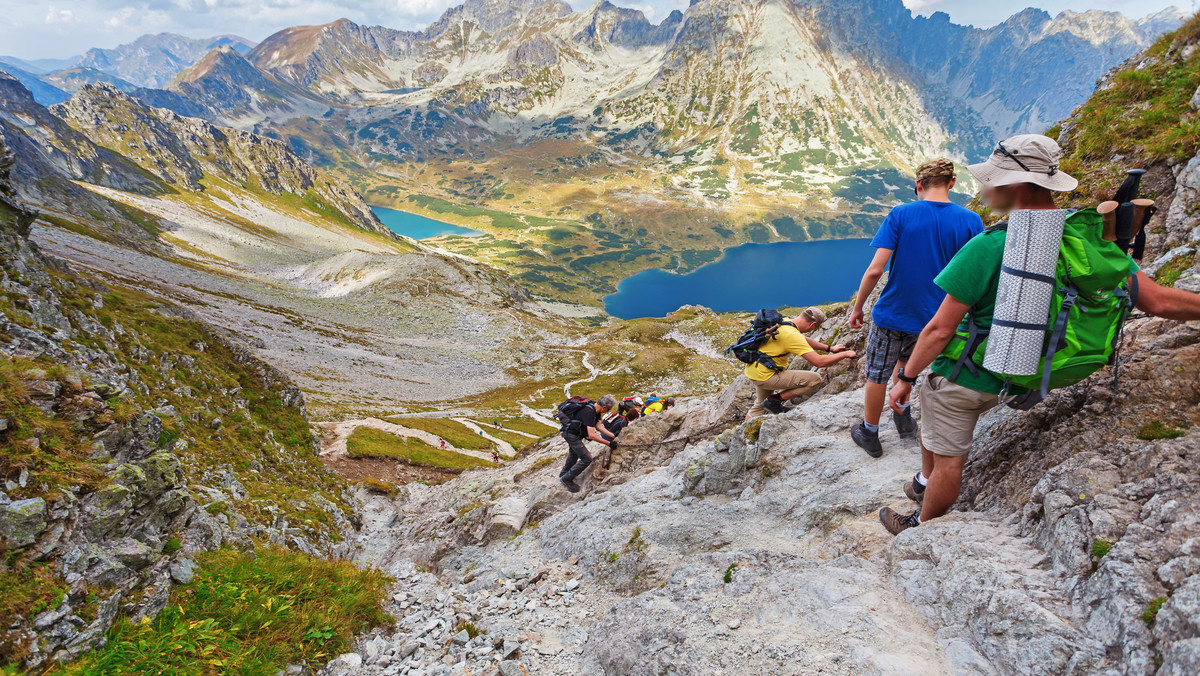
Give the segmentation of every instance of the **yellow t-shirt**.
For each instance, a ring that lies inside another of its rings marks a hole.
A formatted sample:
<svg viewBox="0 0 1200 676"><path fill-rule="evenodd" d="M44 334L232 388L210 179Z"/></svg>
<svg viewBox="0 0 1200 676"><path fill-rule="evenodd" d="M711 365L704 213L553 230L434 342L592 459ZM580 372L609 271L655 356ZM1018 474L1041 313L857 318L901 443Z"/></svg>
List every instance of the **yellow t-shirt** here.
<svg viewBox="0 0 1200 676"><path fill-rule="evenodd" d="M807 353L814 351L804 335L794 327L785 325L780 327L775 336L764 343L760 348L761 352L774 358L774 362L782 369L786 369L789 363L789 355L802 356ZM747 365L744 372L749 379L760 382L765 381L777 373L758 363Z"/></svg>
<svg viewBox="0 0 1200 676"><path fill-rule="evenodd" d="M643 415L663 411L663 403L661 400L650 404L643 409Z"/></svg>

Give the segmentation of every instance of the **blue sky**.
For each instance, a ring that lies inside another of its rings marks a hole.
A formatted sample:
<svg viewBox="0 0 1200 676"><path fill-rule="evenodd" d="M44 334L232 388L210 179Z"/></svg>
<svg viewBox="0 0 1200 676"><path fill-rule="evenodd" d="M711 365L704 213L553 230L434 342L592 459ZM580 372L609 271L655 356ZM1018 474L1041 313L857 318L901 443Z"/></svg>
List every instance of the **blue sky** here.
<svg viewBox="0 0 1200 676"><path fill-rule="evenodd" d="M54 58L75 55L93 46L112 47L146 33L175 32L200 38L232 32L257 41L279 29L290 25L324 23L343 16L361 23L381 24L399 28L422 28L459 0L0 0L0 53L26 58ZM1055 13L1064 9L1107 9L1138 16L1173 5L1195 10L1194 0L966 0L904 0L915 13L928 14L939 10L947 12L955 22L989 26L1031 4ZM689 0L613 0L615 4L642 9L652 21L659 21L673 9L685 9ZM577 9L590 6L592 0L567 0Z"/></svg>

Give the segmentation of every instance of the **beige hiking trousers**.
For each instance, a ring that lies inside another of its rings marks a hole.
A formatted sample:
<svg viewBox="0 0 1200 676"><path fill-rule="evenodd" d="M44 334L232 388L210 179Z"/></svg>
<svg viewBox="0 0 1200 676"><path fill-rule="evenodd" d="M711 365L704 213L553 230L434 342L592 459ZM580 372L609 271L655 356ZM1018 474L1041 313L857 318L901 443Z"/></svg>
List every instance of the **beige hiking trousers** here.
<svg viewBox="0 0 1200 676"><path fill-rule="evenodd" d="M767 413L762 405L768 397L778 391L793 393L798 397L810 395L823 385L823 377L815 371L787 370L778 373L764 381L755 381L756 393L755 405L751 408L748 414L749 418L759 417Z"/></svg>

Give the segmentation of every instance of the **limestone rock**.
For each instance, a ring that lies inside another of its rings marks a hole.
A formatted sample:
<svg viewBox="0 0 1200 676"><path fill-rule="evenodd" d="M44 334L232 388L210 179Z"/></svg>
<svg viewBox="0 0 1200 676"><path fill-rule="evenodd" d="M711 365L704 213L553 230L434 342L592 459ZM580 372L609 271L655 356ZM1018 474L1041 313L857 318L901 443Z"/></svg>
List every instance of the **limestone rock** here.
<svg viewBox="0 0 1200 676"><path fill-rule="evenodd" d="M34 543L38 536L47 525L45 500L39 497L13 501L0 506L0 541L10 547L25 547Z"/></svg>

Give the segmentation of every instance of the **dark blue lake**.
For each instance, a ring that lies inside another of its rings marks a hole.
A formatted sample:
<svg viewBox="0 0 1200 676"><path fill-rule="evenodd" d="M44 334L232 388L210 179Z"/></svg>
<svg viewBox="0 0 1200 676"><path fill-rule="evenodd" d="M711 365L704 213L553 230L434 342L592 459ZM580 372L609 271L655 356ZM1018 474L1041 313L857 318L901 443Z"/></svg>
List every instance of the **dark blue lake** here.
<svg viewBox="0 0 1200 676"><path fill-rule="evenodd" d="M446 223L415 214L387 208L372 206L372 210L382 223L395 233L420 240L447 235L455 235L471 237L485 234L479 231Z"/></svg>
<svg viewBox="0 0 1200 676"><path fill-rule="evenodd" d="M785 306L801 307L849 299L856 292L863 273L875 253L868 238L801 242L751 243L726 250L722 258L684 275L673 274L659 269L644 271L623 280L618 284L618 292L604 297L605 309L609 314L622 319L645 317L662 317L684 305L702 305L718 312L747 311Z"/></svg>

